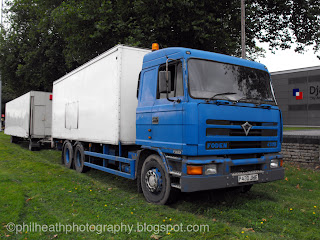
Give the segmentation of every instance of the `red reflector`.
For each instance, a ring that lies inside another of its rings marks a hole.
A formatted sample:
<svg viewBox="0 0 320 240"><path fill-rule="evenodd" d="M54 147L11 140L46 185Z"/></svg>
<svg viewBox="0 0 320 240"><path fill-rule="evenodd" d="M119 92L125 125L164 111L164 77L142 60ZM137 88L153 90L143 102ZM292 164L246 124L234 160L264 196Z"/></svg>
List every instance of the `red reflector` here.
<svg viewBox="0 0 320 240"><path fill-rule="evenodd" d="M52 94L49 96L49 100L52 100L53 97Z"/></svg>

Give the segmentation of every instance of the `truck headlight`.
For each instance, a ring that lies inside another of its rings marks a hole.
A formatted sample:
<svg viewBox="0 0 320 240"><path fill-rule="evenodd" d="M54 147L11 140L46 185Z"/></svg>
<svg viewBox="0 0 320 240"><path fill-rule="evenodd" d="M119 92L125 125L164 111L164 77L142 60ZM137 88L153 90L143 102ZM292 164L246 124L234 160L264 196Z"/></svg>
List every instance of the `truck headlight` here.
<svg viewBox="0 0 320 240"><path fill-rule="evenodd" d="M283 161L282 159L272 159L270 163L270 168L275 168L282 167Z"/></svg>
<svg viewBox="0 0 320 240"><path fill-rule="evenodd" d="M210 175L217 174L217 165L215 164L209 164L211 165L206 165L205 168L205 175Z"/></svg>

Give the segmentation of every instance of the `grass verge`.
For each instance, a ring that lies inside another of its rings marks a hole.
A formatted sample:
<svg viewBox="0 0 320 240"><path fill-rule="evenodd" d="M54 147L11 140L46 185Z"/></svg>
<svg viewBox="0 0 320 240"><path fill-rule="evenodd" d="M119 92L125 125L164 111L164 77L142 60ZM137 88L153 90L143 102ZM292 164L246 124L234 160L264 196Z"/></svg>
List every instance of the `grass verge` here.
<svg viewBox="0 0 320 240"><path fill-rule="evenodd" d="M304 130L320 130L320 127L284 127L283 131L284 130L285 131L289 131Z"/></svg>
<svg viewBox="0 0 320 240"><path fill-rule="evenodd" d="M85 174L79 174L60 165L60 152L53 150L42 150L38 152L29 152L25 144L10 144L8 136L0 132L0 238L21 239L158 239L219 239L320 239L320 195L320 173L288 165L286 167L286 179L272 183L255 185L249 193L241 194L230 191L210 191L188 194L181 194L180 199L177 203L169 206L159 206L150 204L145 201L142 195L137 193L135 182L98 171L92 170ZM75 231L67 233L61 226L58 232L49 231L51 226L68 225L89 226L88 231ZM25 224L24 231L11 232L6 228L13 222L17 226ZM47 225L49 229L45 231L33 231L32 224ZM195 225L191 232L187 231L187 225ZM133 226L132 231L129 235L129 228L123 226ZM183 233L176 226L182 226ZM162 227L164 231L157 231ZM117 233L113 230L122 230ZM200 230L200 224L204 229Z"/></svg>

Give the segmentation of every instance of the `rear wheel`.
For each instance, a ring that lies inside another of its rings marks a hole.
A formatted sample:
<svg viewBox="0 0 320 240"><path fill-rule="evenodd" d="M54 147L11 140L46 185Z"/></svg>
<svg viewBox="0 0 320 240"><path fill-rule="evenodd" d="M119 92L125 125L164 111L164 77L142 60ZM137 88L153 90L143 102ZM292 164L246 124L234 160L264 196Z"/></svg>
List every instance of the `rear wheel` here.
<svg viewBox="0 0 320 240"><path fill-rule="evenodd" d="M150 155L143 164L141 174L141 184L143 193L147 201L151 203L162 205L167 204L173 202L176 198L178 190L171 188L171 180L169 175L165 169L165 167L161 159L158 155Z"/></svg>
<svg viewBox="0 0 320 240"><path fill-rule="evenodd" d="M84 148L82 144L80 143L78 143L75 148L74 155L74 165L77 172L82 173L87 172L90 168L84 165L85 159Z"/></svg>
<svg viewBox="0 0 320 240"><path fill-rule="evenodd" d="M63 147L63 160L64 164L67 168L71 168L72 167L73 151L72 145L69 141L65 141L65 143Z"/></svg>

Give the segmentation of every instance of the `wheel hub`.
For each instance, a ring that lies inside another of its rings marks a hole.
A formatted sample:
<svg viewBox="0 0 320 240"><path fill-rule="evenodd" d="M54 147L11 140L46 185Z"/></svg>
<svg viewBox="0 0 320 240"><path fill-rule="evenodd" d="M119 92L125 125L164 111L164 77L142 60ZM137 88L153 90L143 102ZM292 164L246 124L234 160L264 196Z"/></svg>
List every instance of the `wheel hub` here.
<svg viewBox="0 0 320 240"><path fill-rule="evenodd" d="M69 160L70 156L69 158L70 152L69 154L69 149L66 149L66 162L69 163L70 159Z"/></svg>
<svg viewBox="0 0 320 240"><path fill-rule="evenodd" d="M78 151L76 156L77 162L77 164L80 168L81 164L81 159L80 154Z"/></svg>
<svg viewBox="0 0 320 240"><path fill-rule="evenodd" d="M150 169L146 174L145 178L146 186L147 186L149 191L152 192L160 192L162 188L162 180L160 171L156 168L157 169Z"/></svg>

